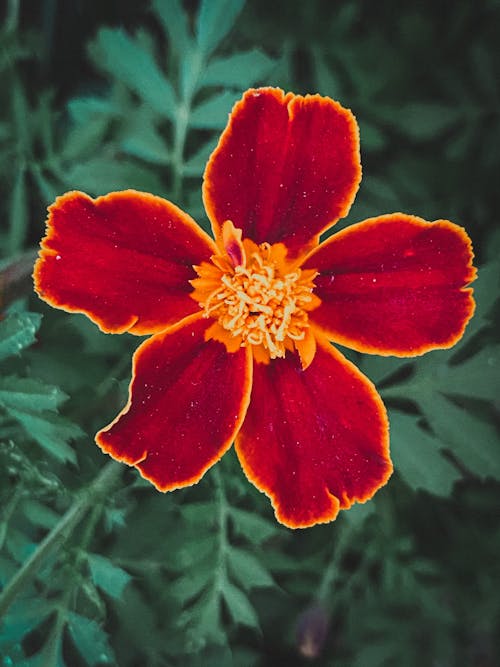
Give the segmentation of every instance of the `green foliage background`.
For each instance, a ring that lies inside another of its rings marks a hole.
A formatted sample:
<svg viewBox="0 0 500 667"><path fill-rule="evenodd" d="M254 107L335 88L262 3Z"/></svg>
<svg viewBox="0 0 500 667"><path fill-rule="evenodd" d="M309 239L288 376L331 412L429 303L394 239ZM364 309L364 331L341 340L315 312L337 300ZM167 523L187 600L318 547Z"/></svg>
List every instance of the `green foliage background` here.
<svg viewBox="0 0 500 667"><path fill-rule="evenodd" d="M498 214L500 159L500 52L497 48L500 6L497 0L416 3L302 0L182 0L7 1L0 30L0 309L0 654L2 667L167 666L197 667L315 665L328 667L459 666L494 667L500 663L500 491L498 290L500 275ZM459 346L409 361L350 355L377 384L389 408L395 476L373 501L346 512L333 524L295 532L276 524L267 500L246 482L234 455L228 455L194 488L161 495L129 468L110 463L92 443L94 432L114 416L124 401L136 337L104 335L83 317L50 310L32 294L30 276L36 245L43 234L46 205L65 190L82 189L93 195L133 187L171 198L207 228L199 193L204 166L232 105L246 87L258 84L278 85L298 93L321 92L352 108L360 123L364 179L346 224L397 209L431 219L446 217L466 227L475 245L479 277L476 284L477 312Z"/></svg>

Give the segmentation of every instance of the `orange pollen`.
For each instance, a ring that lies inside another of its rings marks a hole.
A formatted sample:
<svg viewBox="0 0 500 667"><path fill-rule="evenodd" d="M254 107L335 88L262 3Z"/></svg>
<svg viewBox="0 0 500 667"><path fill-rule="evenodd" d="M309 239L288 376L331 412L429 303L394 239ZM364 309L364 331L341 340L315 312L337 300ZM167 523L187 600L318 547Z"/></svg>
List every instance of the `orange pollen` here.
<svg viewBox="0 0 500 667"><path fill-rule="evenodd" d="M214 318L234 339L239 339L241 347L249 345L263 346L271 359L285 357L286 349L295 349L295 342L304 340L308 326L308 311L317 306L317 299L313 294L314 285L313 280L317 273L313 271L302 271L298 268L286 268L282 251L277 251L278 245L272 246L266 242L259 246L245 241L245 245L251 252L243 253L243 264L234 266L227 256L213 256L212 265L204 264L195 268L201 278L191 282L196 287L193 296L204 310L204 316ZM216 266L221 272L217 280L213 273ZM214 289L208 293L209 283ZM202 282L206 290L200 290Z"/></svg>

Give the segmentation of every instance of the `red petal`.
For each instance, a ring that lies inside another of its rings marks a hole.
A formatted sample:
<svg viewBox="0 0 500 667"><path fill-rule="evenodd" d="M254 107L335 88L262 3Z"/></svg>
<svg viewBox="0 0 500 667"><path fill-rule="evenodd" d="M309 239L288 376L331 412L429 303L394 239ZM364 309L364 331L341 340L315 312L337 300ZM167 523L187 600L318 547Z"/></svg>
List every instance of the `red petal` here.
<svg viewBox="0 0 500 667"><path fill-rule="evenodd" d="M96 443L114 458L136 466L144 477L149 480L162 492L193 484L229 449L244 418L250 395L252 370L250 353L244 348L233 354L228 354L224 345L212 340L205 342L204 335L210 322L197 314L176 325L165 332L152 337L140 346L134 356L129 402L119 416L96 436Z"/></svg>
<svg viewBox="0 0 500 667"><path fill-rule="evenodd" d="M58 198L49 209L47 236L42 240L40 257L35 266L35 287L40 296L51 305L68 311L86 313L103 331L118 333L128 330L137 334L154 333L196 311L198 307L189 295L193 290L188 281L197 277L192 265L208 259L216 250L212 241L187 214L169 202L149 194L128 190L93 199L82 192L70 192Z"/></svg>
<svg viewBox="0 0 500 667"><path fill-rule="evenodd" d="M224 221L231 220L236 228L243 229L243 237L257 242L284 242L294 256L303 252L305 246L315 243L318 235L347 213L354 199L361 176L358 128L353 114L333 100L318 95L302 97L271 88L247 91L231 112L229 123L207 165L203 189L205 206L217 237Z"/></svg>
<svg viewBox="0 0 500 667"><path fill-rule="evenodd" d="M448 221L427 222L417 217L397 213L367 220L339 232L312 252L304 263L304 268L316 268L321 274L315 278L316 291L323 303L309 317L334 341L362 352L401 356L414 356L435 348L451 347L461 336L474 310L472 290L463 287L475 278L470 239L462 228Z"/></svg>
<svg viewBox="0 0 500 667"><path fill-rule="evenodd" d="M306 370L302 370L297 355L288 355L267 365L255 364L251 402L244 423L236 441L236 449L245 473L254 484L271 498L278 520L291 528L304 527L333 520L340 509L349 508L353 502L365 502L388 480L392 470L388 449L388 425L385 408L373 385L333 347L320 340L314 360Z"/></svg>

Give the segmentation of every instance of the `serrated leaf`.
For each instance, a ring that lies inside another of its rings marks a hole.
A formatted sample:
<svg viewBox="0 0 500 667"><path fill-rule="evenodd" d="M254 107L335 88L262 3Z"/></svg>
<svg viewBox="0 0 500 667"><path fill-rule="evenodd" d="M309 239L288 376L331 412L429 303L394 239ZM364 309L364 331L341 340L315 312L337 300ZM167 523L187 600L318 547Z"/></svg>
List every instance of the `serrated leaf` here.
<svg viewBox="0 0 500 667"><path fill-rule="evenodd" d="M69 112L74 121L79 124L86 124L96 117L105 116L112 116L118 114L120 110L117 104L109 99L104 97L90 97L79 97L71 99L67 106Z"/></svg>
<svg viewBox="0 0 500 667"><path fill-rule="evenodd" d="M194 109L189 118L190 127L201 129L223 129L227 122L228 116L235 102L235 94L228 91L224 91L213 96L202 102Z"/></svg>
<svg viewBox="0 0 500 667"><path fill-rule="evenodd" d="M119 160L103 157L95 157L82 162L76 163L63 174L64 182L69 188L89 191L95 195L104 194L113 190L121 190L130 188L158 193L164 189L157 173L126 160Z"/></svg>
<svg viewBox="0 0 500 667"><path fill-rule="evenodd" d="M197 44L200 51L206 55L212 52L232 28L238 15L243 7L245 0L202 0L196 23L196 34Z"/></svg>
<svg viewBox="0 0 500 667"><path fill-rule="evenodd" d="M102 628L94 621L74 612L69 612L68 617L68 628L71 636L77 649L88 665L92 666L104 662L109 663L115 660L113 652L108 640L108 636Z"/></svg>
<svg viewBox="0 0 500 667"><path fill-rule="evenodd" d="M182 604L186 604L187 601L200 594L207 585L211 583L211 578L210 574L205 567L200 567L199 563L195 568L187 574L180 577L168 585L168 593L175 598Z"/></svg>
<svg viewBox="0 0 500 667"><path fill-rule="evenodd" d="M428 395L439 391L445 394L470 397L492 401L497 399L500 395L500 346L488 346L469 359L457 364L436 363L436 359L441 359L447 354L439 351L431 353L417 362L415 373L405 381L388 389L384 395L391 394L402 396L419 401ZM447 356L451 356L451 351Z"/></svg>
<svg viewBox="0 0 500 667"><path fill-rule="evenodd" d="M150 53L143 49L137 42L121 29L102 28L90 49L91 54L97 66L126 85L140 96L143 101L157 112L171 119L175 119L176 107L175 93L172 86L160 70Z"/></svg>
<svg viewBox="0 0 500 667"><path fill-rule="evenodd" d="M395 469L406 482L410 486L415 489L422 489L434 494L442 496L450 495L455 481L461 477L460 473L442 454L443 443L419 427L415 418L397 411L391 411L390 416L391 440L391 455Z"/></svg>
<svg viewBox="0 0 500 667"><path fill-rule="evenodd" d="M239 534L245 537L254 544L261 544L277 533L279 527L255 513L235 507L230 507L230 514L233 521L234 530Z"/></svg>
<svg viewBox="0 0 500 667"><path fill-rule="evenodd" d="M152 7L161 23L173 47L179 56L184 56L192 47L192 41L189 34L188 18L183 8L181 0L153 0Z"/></svg>
<svg viewBox="0 0 500 667"><path fill-rule="evenodd" d="M0 634L0 646L9 643L15 643L22 640L23 637L42 623L44 619L52 613L54 609L52 601L48 601L40 598L34 598L27 601L25 598L15 602L9 610L7 614L2 618L2 630Z"/></svg>
<svg viewBox="0 0 500 667"><path fill-rule="evenodd" d="M199 176L203 174L207 163L216 145L216 140L211 140L200 146L202 147L188 159L186 161L183 167L183 174L186 176Z"/></svg>
<svg viewBox="0 0 500 667"><path fill-rule="evenodd" d="M124 136L120 143L123 151L142 159L155 164L168 164L170 160L169 149L164 139L155 126L149 113L139 113L132 118L130 123L124 132Z"/></svg>
<svg viewBox="0 0 500 667"><path fill-rule="evenodd" d="M200 523L206 526L212 522L215 515L214 503L210 501L202 501L200 502L194 502L186 504L180 507L180 511L184 519L190 523Z"/></svg>
<svg viewBox="0 0 500 667"><path fill-rule="evenodd" d="M197 540L192 542L188 541L182 544L174 545L170 554L175 562L176 569L181 571L187 568L193 567L206 559L214 551L214 537L210 535L206 537L202 536Z"/></svg>
<svg viewBox="0 0 500 667"><path fill-rule="evenodd" d="M467 410L459 407L440 393L436 392L420 396L418 401L423 413L433 430L447 448L472 472L482 477L493 477L500 480L500 445L498 439L498 435L494 426L480 419Z"/></svg>
<svg viewBox="0 0 500 667"><path fill-rule="evenodd" d="M66 394L55 386L46 385L40 381L32 378L20 378L16 376L0 377L0 404L5 408L11 408L36 412L47 410L57 410L58 406L68 398Z"/></svg>
<svg viewBox="0 0 500 667"><path fill-rule="evenodd" d="M259 49L255 48L249 51L237 53L227 57L212 59L205 69L201 78L200 86L205 86L218 85L228 87L235 87L239 89L247 88L266 78L272 70L276 63L263 52Z"/></svg>
<svg viewBox="0 0 500 667"><path fill-rule="evenodd" d="M104 137L111 119L107 116L99 116L84 123L78 124L70 129L65 138L64 145L59 155L59 159L72 163L85 156L93 154L96 150L101 148ZM65 170L60 176L64 177Z"/></svg>
<svg viewBox="0 0 500 667"><path fill-rule="evenodd" d="M41 315L37 313L25 313L13 313L8 315L6 319L0 321L0 360L19 353L21 350L30 345L35 341L35 335L41 323Z"/></svg>
<svg viewBox="0 0 500 667"><path fill-rule="evenodd" d="M7 413L18 421L32 438L41 445L46 452L62 462L69 461L76 464L76 455L73 449L68 445L68 441L81 437L84 434L80 428L63 417L54 413L46 412L37 413L26 410L22 410L10 408L6 408Z"/></svg>
<svg viewBox="0 0 500 667"><path fill-rule="evenodd" d="M478 323L482 326L493 306L500 296L499 292L500 280L500 261L496 260L487 263L479 268L477 278L473 285L474 293L474 297L476 301L476 309L473 317L471 321L467 326L466 333Z"/></svg>
<svg viewBox="0 0 500 667"><path fill-rule="evenodd" d="M443 365L440 373L435 375L436 388L444 393L472 397L480 399L494 401L500 397L500 346L488 346L474 356L459 364L453 365Z"/></svg>
<svg viewBox="0 0 500 667"><path fill-rule="evenodd" d="M28 499L23 502L23 511L27 519L36 526L40 526L48 530L52 529L60 519L60 515L55 512L50 508L36 500L32 499Z"/></svg>
<svg viewBox="0 0 500 667"><path fill-rule="evenodd" d="M265 587L274 586L274 582L271 576L255 555L243 549L232 546L229 546L226 553L230 570L233 577L241 587L248 591L255 587Z"/></svg>
<svg viewBox="0 0 500 667"><path fill-rule="evenodd" d="M235 623L245 625L254 628L259 628L259 621L254 608L245 594L240 589L229 582L226 581L222 589L222 594L227 606L229 612Z"/></svg>
<svg viewBox="0 0 500 667"><path fill-rule="evenodd" d="M219 597L212 588L201 595L192 607L181 614L178 622L180 627L187 626L193 628L197 638L201 637L213 643L218 645L226 643L226 635L221 626Z"/></svg>
<svg viewBox="0 0 500 667"><path fill-rule="evenodd" d="M93 581L96 585L113 598L120 599L125 588L132 578L126 571L112 563L109 559L97 554L88 554L88 561Z"/></svg>

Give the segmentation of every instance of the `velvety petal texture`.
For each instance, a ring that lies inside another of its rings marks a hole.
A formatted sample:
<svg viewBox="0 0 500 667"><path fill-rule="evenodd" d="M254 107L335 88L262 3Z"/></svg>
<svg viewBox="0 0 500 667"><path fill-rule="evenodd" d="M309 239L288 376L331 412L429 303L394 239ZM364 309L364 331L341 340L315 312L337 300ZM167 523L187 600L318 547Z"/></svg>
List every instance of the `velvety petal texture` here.
<svg viewBox="0 0 500 667"><path fill-rule="evenodd" d="M278 520L291 528L304 527L333 520L340 509L349 508L353 502L365 502L388 480L392 470L388 448L388 422L384 406L372 383L336 350L323 341L318 341L318 349L310 366L304 371L296 355L288 355L267 365L256 363L250 407L236 442L237 455L248 478L271 498Z"/></svg>
<svg viewBox="0 0 500 667"><path fill-rule="evenodd" d="M311 314L311 320L319 326L331 340L362 352L401 356L415 356L432 349L451 347L461 336L474 311L472 289L464 287L476 278L470 239L462 228L446 220L427 222L418 217L397 213L371 219L344 229L313 250L304 263L304 268L316 269L319 273L315 280L317 295L323 303Z"/></svg>
<svg viewBox="0 0 500 667"><path fill-rule="evenodd" d="M193 484L224 454L231 445L245 415L249 400L252 373L251 354L248 348L241 348L237 353L227 354L224 344L211 340L205 342L205 332L210 323L199 314L188 318L163 333L152 337L142 344L134 355L132 379L128 404L113 423L97 434L96 440L100 447L116 459L137 467L143 476L150 480L161 492Z"/></svg>
<svg viewBox="0 0 500 667"><path fill-rule="evenodd" d="M52 305L73 312L86 313L103 331L118 333L128 331L138 334L155 333L199 309L189 295L192 289L188 281L196 277L193 265L209 258L215 251L214 243L187 214L168 201L150 194L128 190L93 199L82 192L70 192L58 198L49 210L46 235L41 244L42 249L34 271L35 287L40 296Z"/></svg>
<svg viewBox="0 0 500 667"><path fill-rule="evenodd" d="M233 109L229 122L206 168L203 189L205 206L217 237L224 221L229 220L256 244L285 242L291 256L297 256L317 241L318 235L348 212L356 194L361 176L358 127L352 113L333 100L316 95L304 97L273 88L248 90Z"/></svg>

